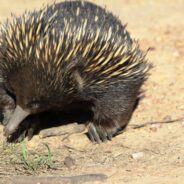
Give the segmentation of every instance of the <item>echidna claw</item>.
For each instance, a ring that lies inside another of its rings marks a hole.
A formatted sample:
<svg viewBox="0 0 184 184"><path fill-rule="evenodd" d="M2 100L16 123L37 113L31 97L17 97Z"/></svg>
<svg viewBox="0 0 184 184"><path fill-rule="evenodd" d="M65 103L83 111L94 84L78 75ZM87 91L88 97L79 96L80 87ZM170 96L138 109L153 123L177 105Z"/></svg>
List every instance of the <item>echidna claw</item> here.
<svg viewBox="0 0 184 184"><path fill-rule="evenodd" d="M4 117L2 121L2 125L4 125L4 126L8 124L9 118Z"/></svg>
<svg viewBox="0 0 184 184"><path fill-rule="evenodd" d="M109 127L109 129L102 126L97 126L90 122L88 125L88 131L89 139L93 142L101 143L102 142L106 142L108 140L112 140L112 138L114 134L117 131L114 128L110 129Z"/></svg>
<svg viewBox="0 0 184 184"><path fill-rule="evenodd" d="M88 126L88 134L91 141L94 142L101 143L102 141L100 138L100 137L96 129L96 128L93 123L89 123Z"/></svg>

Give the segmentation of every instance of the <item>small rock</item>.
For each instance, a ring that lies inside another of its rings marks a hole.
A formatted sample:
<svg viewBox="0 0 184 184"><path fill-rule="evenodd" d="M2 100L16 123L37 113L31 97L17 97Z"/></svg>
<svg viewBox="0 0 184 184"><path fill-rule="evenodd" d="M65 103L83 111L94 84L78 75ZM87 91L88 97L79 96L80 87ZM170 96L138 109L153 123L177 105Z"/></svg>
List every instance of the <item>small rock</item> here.
<svg viewBox="0 0 184 184"><path fill-rule="evenodd" d="M164 121L171 121L172 119L173 118L169 115L168 115L164 117L163 120Z"/></svg>
<svg viewBox="0 0 184 184"><path fill-rule="evenodd" d="M64 164L69 168L70 168L75 165L75 160L74 159L70 157L66 157L64 161Z"/></svg>
<svg viewBox="0 0 184 184"><path fill-rule="evenodd" d="M141 158L145 155L144 154L143 152L136 152L138 153L133 153L131 156L132 158L136 160Z"/></svg>
<svg viewBox="0 0 184 184"><path fill-rule="evenodd" d="M163 37L158 36L157 38L156 36L156 42L161 42L162 38Z"/></svg>
<svg viewBox="0 0 184 184"><path fill-rule="evenodd" d="M180 57L180 53L178 51L174 51L176 52L173 52L173 56L177 58Z"/></svg>
<svg viewBox="0 0 184 184"><path fill-rule="evenodd" d="M169 86L174 86L175 84L176 83L173 82L169 83Z"/></svg>
<svg viewBox="0 0 184 184"><path fill-rule="evenodd" d="M184 121L181 122L182 127L184 127Z"/></svg>
<svg viewBox="0 0 184 184"><path fill-rule="evenodd" d="M161 124L154 124L150 125L149 129L154 132L156 132L160 127L161 129Z"/></svg>
<svg viewBox="0 0 184 184"><path fill-rule="evenodd" d="M180 105L180 106L175 107L180 110L184 110L184 105Z"/></svg>

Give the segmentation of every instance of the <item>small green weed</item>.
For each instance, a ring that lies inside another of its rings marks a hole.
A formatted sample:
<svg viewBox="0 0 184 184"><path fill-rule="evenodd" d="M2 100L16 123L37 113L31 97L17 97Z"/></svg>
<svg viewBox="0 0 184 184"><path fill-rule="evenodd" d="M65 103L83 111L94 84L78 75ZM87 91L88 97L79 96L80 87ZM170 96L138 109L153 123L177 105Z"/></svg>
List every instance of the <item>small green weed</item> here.
<svg viewBox="0 0 184 184"><path fill-rule="evenodd" d="M51 166L53 163L53 156L49 147L47 144L44 144L48 151L47 155L42 155L34 156L32 155L28 156L28 151L25 143L24 140L21 144L21 158L22 156L21 160L23 161L24 167L27 170L35 171L39 169L46 168L51 168Z"/></svg>

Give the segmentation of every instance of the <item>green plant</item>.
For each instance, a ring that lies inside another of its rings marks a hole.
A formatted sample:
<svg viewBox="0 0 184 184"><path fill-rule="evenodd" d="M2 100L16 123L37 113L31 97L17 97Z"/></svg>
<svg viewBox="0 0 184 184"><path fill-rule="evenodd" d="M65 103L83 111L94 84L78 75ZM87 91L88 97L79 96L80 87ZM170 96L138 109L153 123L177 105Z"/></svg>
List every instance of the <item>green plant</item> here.
<svg viewBox="0 0 184 184"><path fill-rule="evenodd" d="M41 168L50 168L53 162L52 160L53 156L49 147L47 144L44 144L47 149L48 152L47 155L39 155L37 156L33 155L29 155L28 157L28 151L25 143L24 140L21 144L21 156L22 156L21 160L23 161L24 167L26 170L30 170L35 171Z"/></svg>

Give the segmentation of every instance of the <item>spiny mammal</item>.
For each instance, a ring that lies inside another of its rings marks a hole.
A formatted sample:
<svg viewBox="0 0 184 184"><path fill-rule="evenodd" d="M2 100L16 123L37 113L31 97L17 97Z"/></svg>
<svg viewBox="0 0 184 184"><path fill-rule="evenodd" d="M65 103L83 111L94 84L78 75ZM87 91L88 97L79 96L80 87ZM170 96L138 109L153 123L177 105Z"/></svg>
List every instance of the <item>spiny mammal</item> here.
<svg viewBox="0 0 184 184"><path fill-rule="evenodd" d="M4 132L6 136L11 135L18 127L21 122L29 115L50 110L62 110L75 104L76 109L80 106L87 108L91 111L93 115L90 121L86 122L90 139L98 142L105 141L111 138L128 124L142 84L146 80L149 67L145 58L145 53L141 51L137 42L131 38L125 27L114 15L102 8L89 2L79 1L67 1L50 5L38 11L24 13L21 17L12 17L13 20L8 19L1 30L0 37L0 104L5 117L5 127Z"/></svg>

